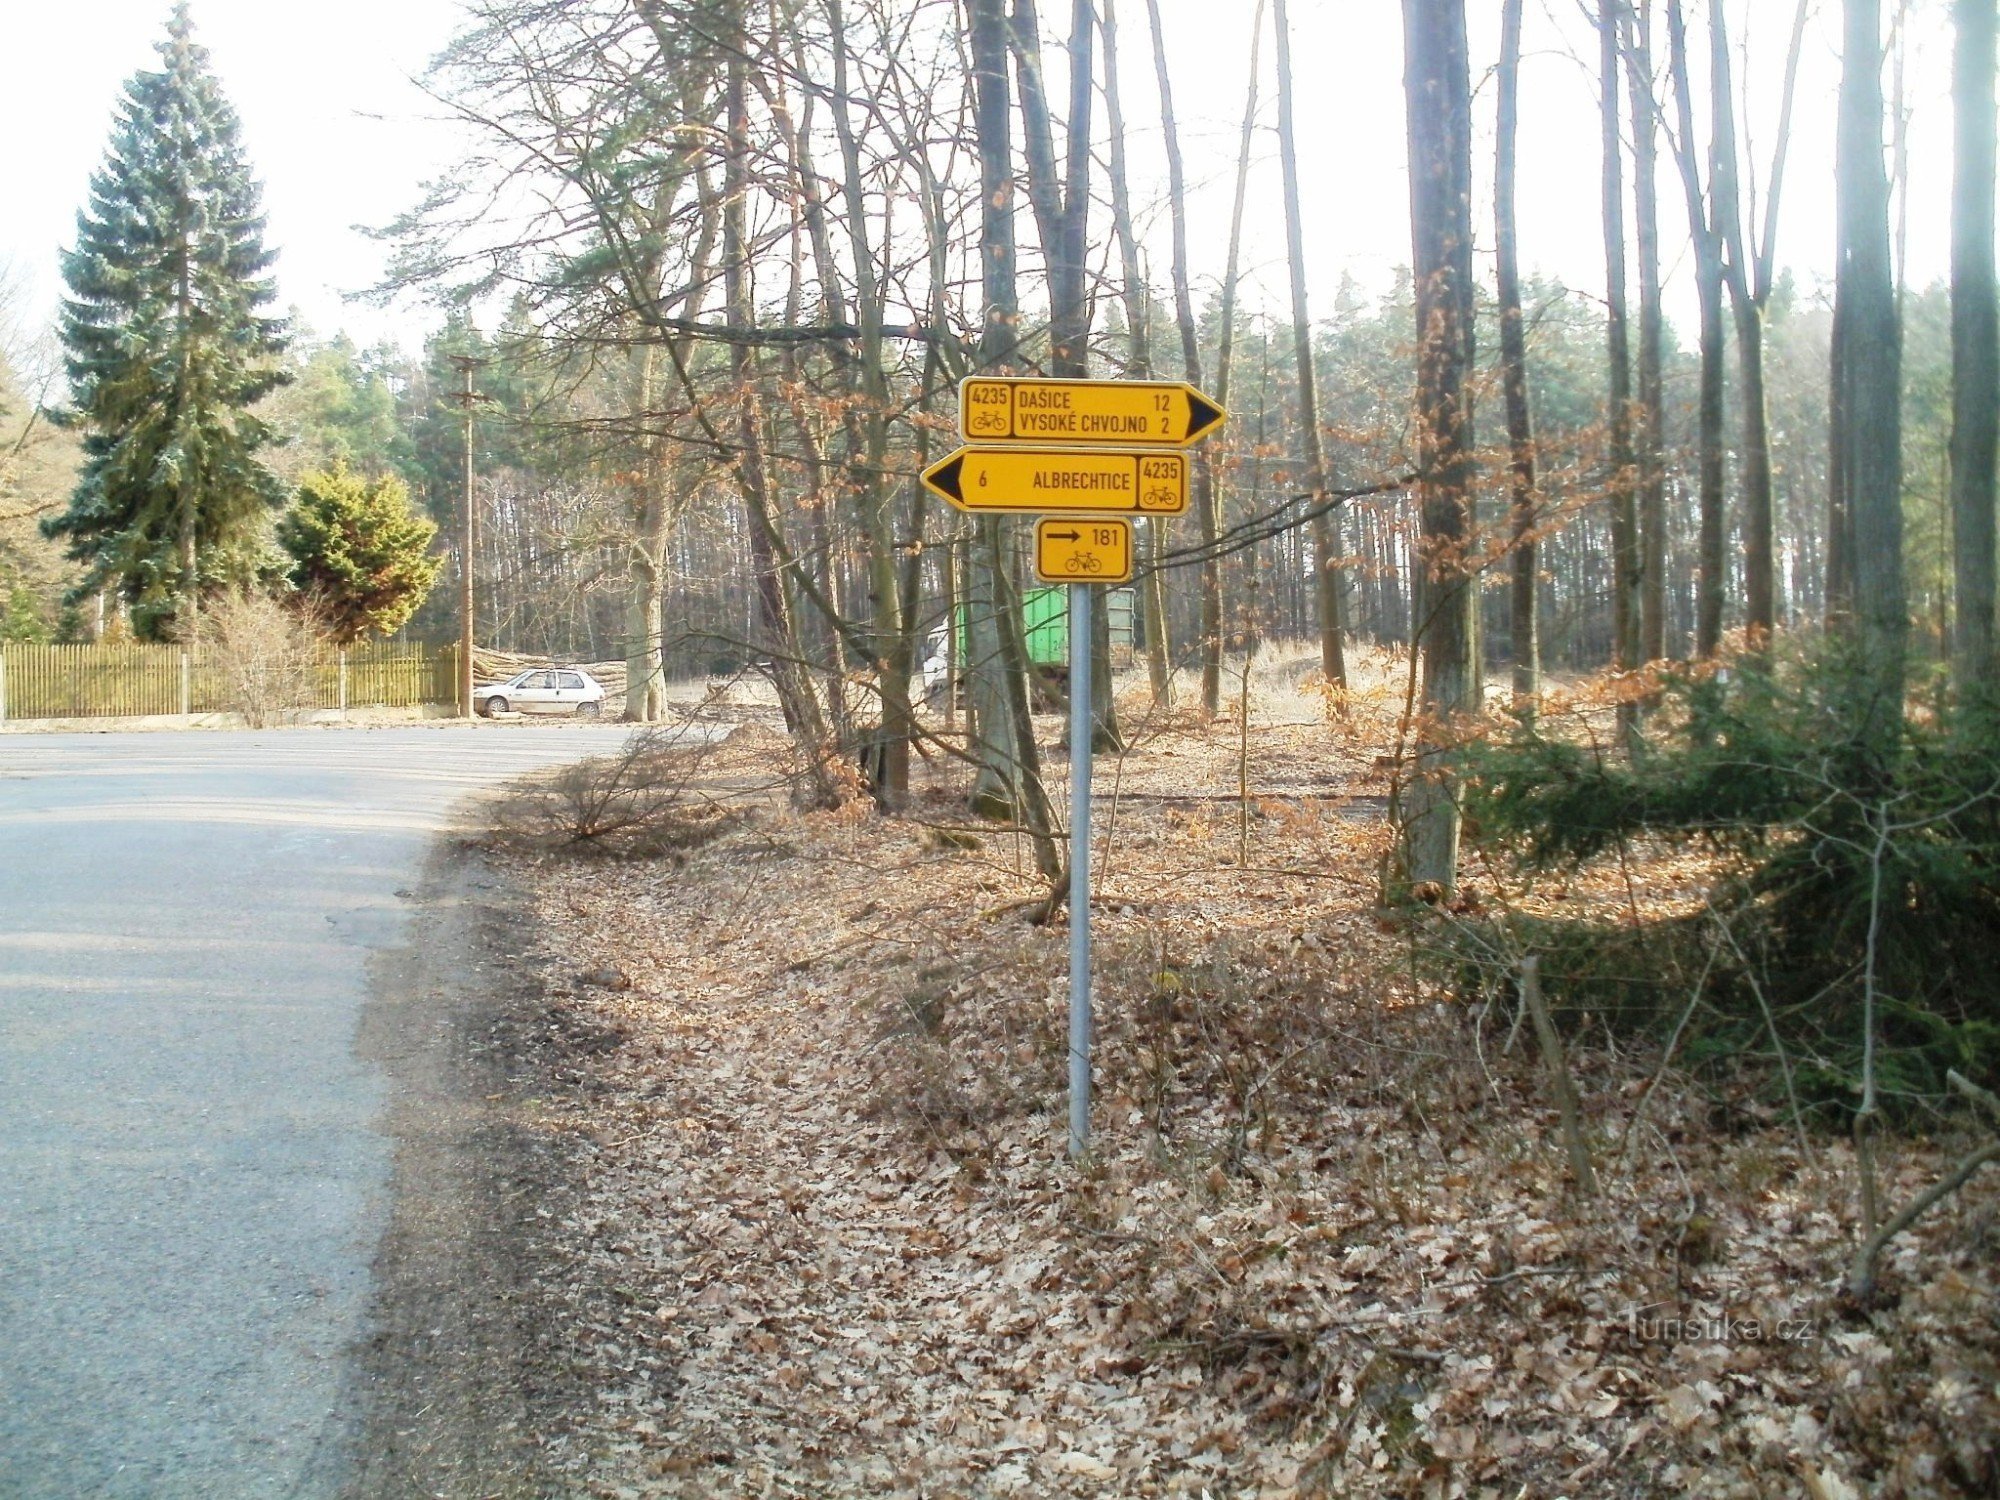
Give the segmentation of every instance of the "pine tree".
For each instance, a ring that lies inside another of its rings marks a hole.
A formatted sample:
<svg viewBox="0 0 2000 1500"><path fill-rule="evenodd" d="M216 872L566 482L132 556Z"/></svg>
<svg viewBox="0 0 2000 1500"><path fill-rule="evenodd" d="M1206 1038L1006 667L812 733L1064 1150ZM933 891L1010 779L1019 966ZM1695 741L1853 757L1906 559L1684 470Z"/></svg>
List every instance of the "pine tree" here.
<svg viewBox="0 0 2000 1500"><path fill-rule="evenodd" d="M330 638L345 645L371 633L387 636L405 624L434 586L445 560L429 551L438 529L435 523L413 511L408 488L401 479L391 475L372 484L341 465L302 477L294 506L280 525L279 540L293 561L291 581L320 613Z"/></svg>
<svg viewBox="0 0 2000 1500"><path fill-rule="evenodd" d="M282 488L256 459L270 432L250 408L286 378L277 362L285 347L283 321L260 315L275 299L258 185L242 150L238 118L223 96L181 2L158 49L164 69L138 73L128 82L103 164L92 180L89 208L79 215L77 246L62 259L68 289L60 324L74 403L64 418L83 432L84 464L67 512L44 523L48 535L67 539L70 557L88 565L77 596L110 588L131 607L134 629L143 636L192 635L204 583L243 582L253 566L267 514L282 503Z"/></svg>

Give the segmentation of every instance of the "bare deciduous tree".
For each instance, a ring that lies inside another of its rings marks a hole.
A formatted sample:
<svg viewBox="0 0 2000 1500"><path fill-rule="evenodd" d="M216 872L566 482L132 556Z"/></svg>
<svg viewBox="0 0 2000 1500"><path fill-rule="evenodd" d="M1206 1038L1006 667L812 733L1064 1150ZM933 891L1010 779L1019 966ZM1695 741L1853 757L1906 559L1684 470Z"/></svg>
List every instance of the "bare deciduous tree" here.
<svg viewBox="0 0 2000 1500"><path fill-rule="evenodd" d="M1454 718L1476 707L1474 682L1471 368L1473 347L1471 188L1471 98L1463 0L1403 0L1417 352L1417 400L1420 524L1416 644L1421 657L1422 693L1417 773L1408 793L1404 830L1406 871L1411 884L1451 891L1456 885L1460 821L1448 747Z"/></svg>
<svg viewBox="0 0 2000 1500"><path fill-rule="evenodd" d="M1344 693L1349 686L1345 653L1344 582L1339 571L1336 519L1323 503L1330 486L1321 428L1304 250L1294 106L1294 88L1287 0L1272 0L1276 43L1280 153L1284 185L1294 353L1297 365L1298 420L1305 459L1305 491L1314 499L1312 532L1322 673L1329 686Z"/></svg>

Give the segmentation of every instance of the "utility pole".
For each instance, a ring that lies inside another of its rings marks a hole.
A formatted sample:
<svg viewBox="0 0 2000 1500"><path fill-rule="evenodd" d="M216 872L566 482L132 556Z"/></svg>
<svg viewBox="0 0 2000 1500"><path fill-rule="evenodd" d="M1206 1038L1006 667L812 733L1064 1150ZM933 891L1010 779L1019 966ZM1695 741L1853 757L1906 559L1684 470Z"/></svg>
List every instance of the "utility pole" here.
<svg viewBox="0 0 2000 1500"><path fill-rule="evenodd" d="M464 459L462 510L463 520L461 566L461 641L458 665L458 697L462 716L473 717L475 617L474 565L476 556L477 522L474 488L474 458L473 427L475 403L479 398L473 387L473 372L487 363L485 359L470 355L449 355L449 360L461 374L461 388L457 395L463 415Z"/></svg>

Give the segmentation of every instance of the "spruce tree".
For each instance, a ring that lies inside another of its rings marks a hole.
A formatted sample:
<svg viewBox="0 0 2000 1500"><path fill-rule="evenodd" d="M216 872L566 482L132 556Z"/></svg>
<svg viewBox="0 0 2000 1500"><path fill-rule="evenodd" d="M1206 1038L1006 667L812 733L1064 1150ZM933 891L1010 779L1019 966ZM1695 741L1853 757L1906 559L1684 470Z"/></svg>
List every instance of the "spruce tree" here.
<svg viewBox="0 0 2000 1500"><path fill-rule="evenodd" d="M256 457L271 435L251 407L283 380L284 324L261 314L275 299L260 195L241 144L239 123L193 35L187 5L180 3L159 48L163 69L138 73L127 83L102 168L92 178L89 208L79 215L77 245L62 260L69 291L60 322L73 398L65 419L83 432L84 464L67 512L44 523L49 536L66 538L70 557L88 565L77 596L111 588L130 605L135 632L148 637L194 634L203 584L245 581L262 542L264 517L283 502L282 488Z"/></svg>
<svg viewBox="0 0 2000 1500"><path fill-rule="evenodd" d="M295 504L279 526L279 542L292 559L291 582L311 604L332 641L346 646L372 633L387 637L405 624L427 596L444 565L444 557L429 552L438 530L435 522L413 510L407 485L393 474L372 483L339 464L331 470L308 473L300 480Z"/></svg>

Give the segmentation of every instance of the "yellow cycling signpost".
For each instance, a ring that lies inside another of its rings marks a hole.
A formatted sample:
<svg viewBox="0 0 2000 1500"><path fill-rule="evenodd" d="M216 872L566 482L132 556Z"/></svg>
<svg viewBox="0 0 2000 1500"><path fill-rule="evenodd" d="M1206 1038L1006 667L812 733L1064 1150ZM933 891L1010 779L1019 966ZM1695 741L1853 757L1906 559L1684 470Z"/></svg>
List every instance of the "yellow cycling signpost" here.
<svg viewBox="0 0 2000 1500"><path fill-rule="evenodd" d="M960 382L961 432L972 443L1018 442L1138 448L1153 447L1180 448L1197 442L1223 425L1225 411L1191 386L1177 382L1109 381L973 376Z"/></svg>
<svg viewBox="0 0 2000 1500"><path fill-rule="evenodd" d="M1079 583L1118 585L1130 582L1133 576L1133 535L1131 521L1121 517L1040 517L1035 525L1034 572L1042 583Z"/></svg>
<svg viewBox="0 0 2000 1500"><path fill-rule="evenodd" d="M922 481L931 491L964 511L1040 514L1117 512L1169 516L1184 514L1190 501L1189 462L1186 454L980 445L960 448L923 472Z"/></svg>
<svg viewBox="0 0 2000 1500"><path fill-rule="evenodd" d="M972 376L960 384L960 430L966 445L922 471L924 487L964 512L1035 514L1035 573L1044 582L1068 584L1071 772L1069 1154L1078 1158L1088 1149L1092 1025L1090 980L1091 624L1093 586L1128 583L1134 574L1133 516L1168 517L1189 509L1191 465L1184 450L1221 428L1227 414L1218 404L1185 383Z"/></svg>

